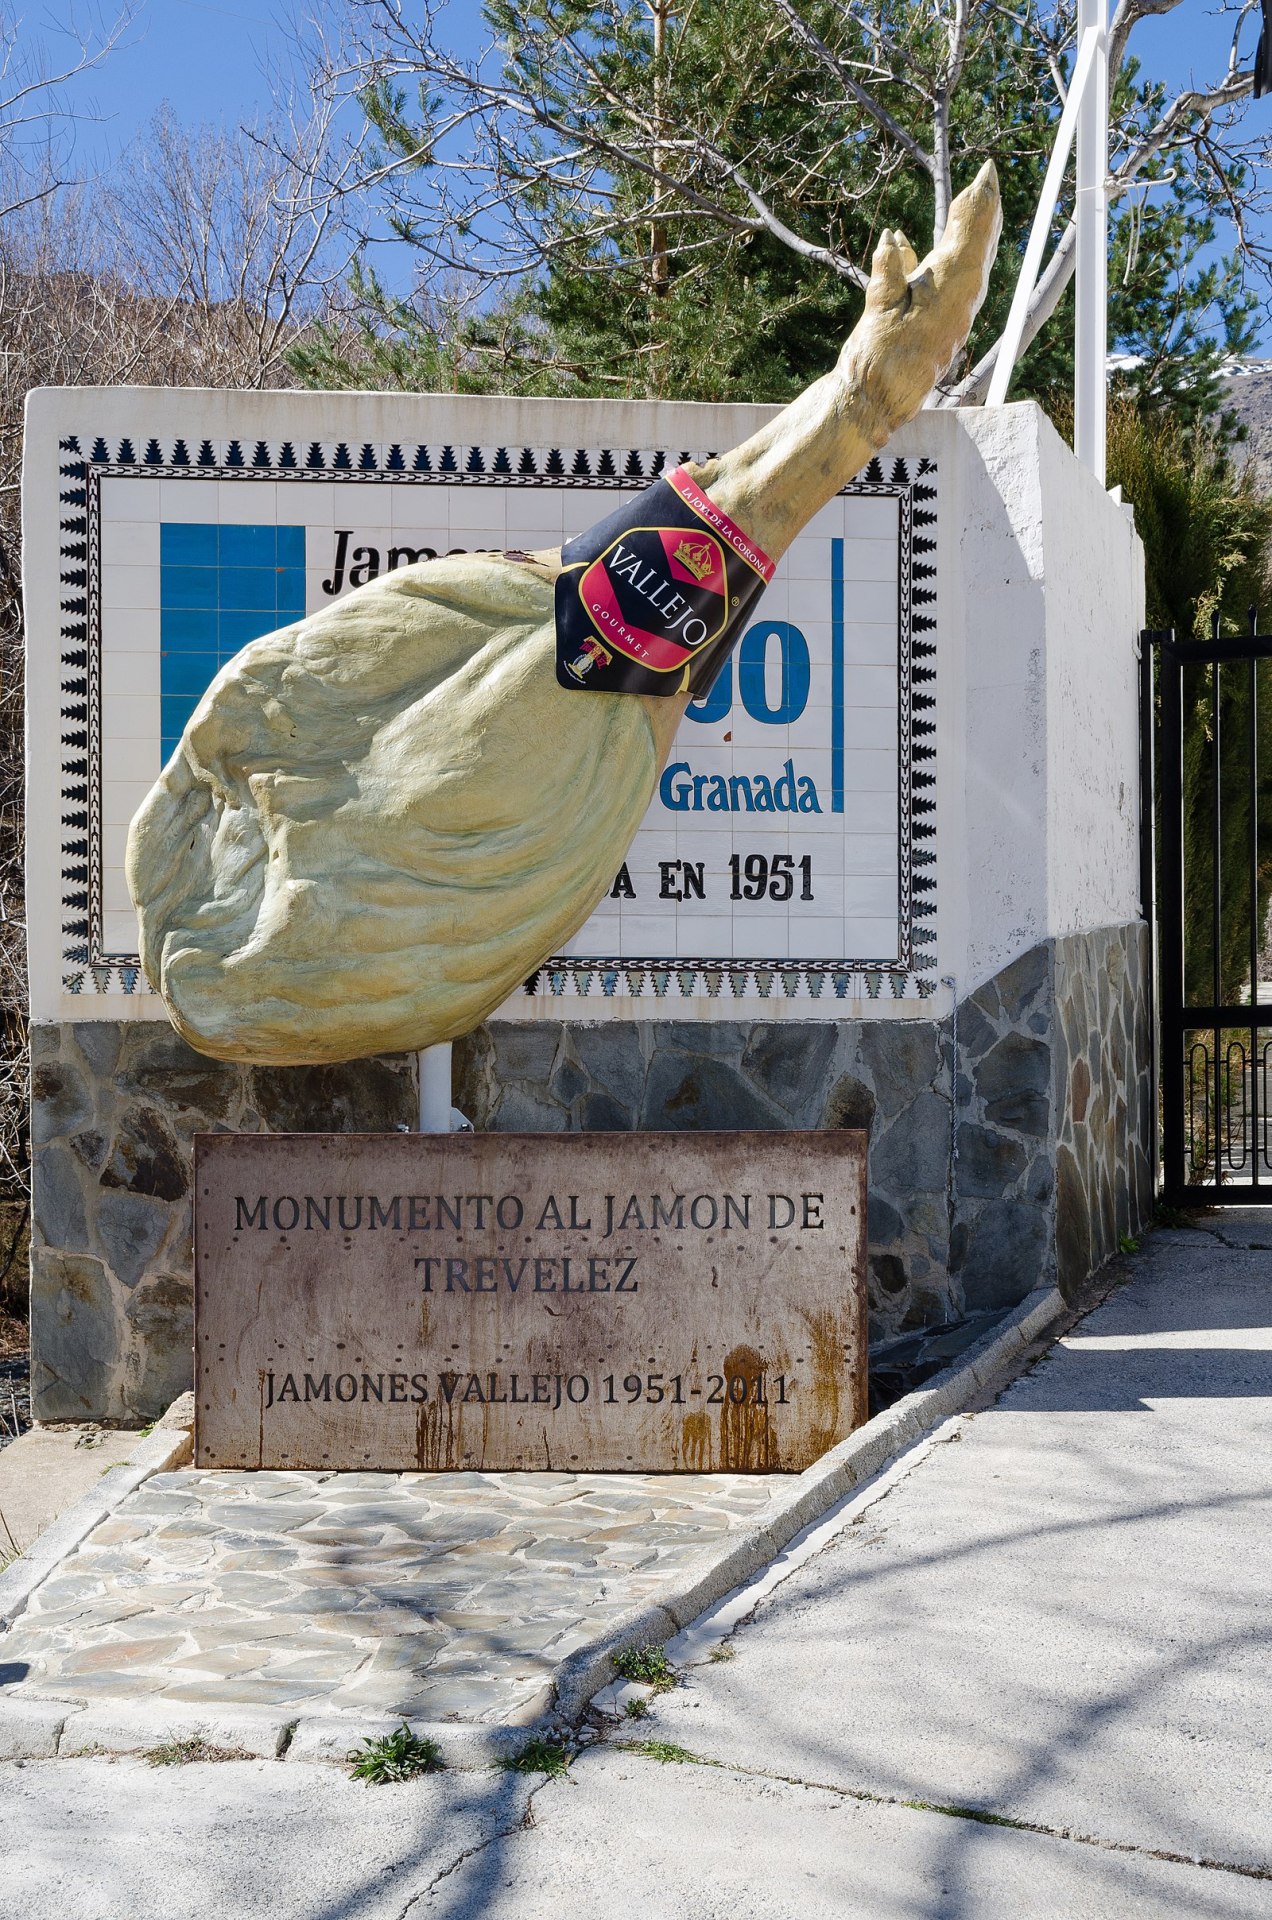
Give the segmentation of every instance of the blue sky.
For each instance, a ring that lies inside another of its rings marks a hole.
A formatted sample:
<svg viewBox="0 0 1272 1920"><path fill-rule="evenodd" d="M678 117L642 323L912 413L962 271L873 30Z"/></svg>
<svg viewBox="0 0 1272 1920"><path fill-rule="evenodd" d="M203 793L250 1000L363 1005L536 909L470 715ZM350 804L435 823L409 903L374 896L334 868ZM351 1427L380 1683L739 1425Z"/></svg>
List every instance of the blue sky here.
<svg viewBox="0 0 1272 1920"><path fill-rule="evenodd" d="M289 66L288 24L302 0L139 0L132 25L101 67L75 81L72 99L76 110L87 116L78 133L83 164L104 166L166 100L187 120L240 123L270 109L269 69ZM1185 0L1170 16L1141 22L1134 42L1146 67L1175 87L1214 79L1225 65L1233 16L1219 17L1206 0ZM110 0L49 0L42 11L27 14L27 31L38 35L49 62L64 61L71 43L64 30L68 21L110 16ZM456 46L473 43L478 33L478 0L453 0L449 12ZM1249 22L1243 42L1247 59L1252 57L1254 41ZM1251 110L1272 117L1272 98Z"/></svg>

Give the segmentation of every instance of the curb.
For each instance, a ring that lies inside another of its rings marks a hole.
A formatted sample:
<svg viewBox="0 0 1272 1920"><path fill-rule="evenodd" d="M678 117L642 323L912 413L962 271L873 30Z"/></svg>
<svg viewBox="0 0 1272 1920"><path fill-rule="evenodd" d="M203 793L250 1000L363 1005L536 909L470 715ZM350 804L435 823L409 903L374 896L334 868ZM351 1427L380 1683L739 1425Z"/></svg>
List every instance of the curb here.
<svg viewBox="0 0 1272 1920"><path fill-rule="evenodd" d="M1051 1342L1079 1313L1054 1289L1036 1291L941 1374L868 1422L776 1493L763 1517L731 1536L724 1551L707 1547L654 1602L643 1602L561 1663L549 1705L525 1724L432 1722L352 1712L288 1716L144 1701L125 1707L90 1706L82 1699L0 1693L0 1761L142 1751L165 1741L201 1737L213 1745L287 1761L343 1763L357 1743L393 1732L405 1721L416 1736L437 1741L445 1765L459 1770L490 1766L516 1754L537 1729L570 1730L604 1689L615 1697L598 1705L613 1712L618 1693L613 1657L625 1647L667 1643L776 1559L791 1542L952 1415L1010 1383L1034 1348ZM7 1625L45 1578L130 1492L153 1475L185 1464L191 1437L180 1430L154 1433L38 1539L0 1578L0 1629Z"/></svg>
<svg viewBox="0 0 1272 1920"><path fill-rule="evenodd" d="M866 1423L776 1494L762 1518L731 1536L723 1553L709 1548L658 1596L615 1622L605 1636L576 1650L558 1671L554 1707L556 1717L570 1723L580 1717L594 1695L615 1681L614 1656L627 1646L665 1642L763 1568L801 1532L843 1498L887 1467L904 1449L988 1391L1002 1389L1015 1376L1028 1349L1055 1336L1061 1322L1077 1317L1056 1288L1034 1293L941 1374Z"/></svg>
<svg viewBox="0 0 1272 1920"><path fill-rule="evenodd" d="M190 1446L190 1434L178 1429L158 1430L140 1440L128 1459L107 1471L98 1483L47 1527L27 1549L0 1574L0 1631L10 1625L46 1578L124 1498L154 1474L184 1465Z"/></svg>

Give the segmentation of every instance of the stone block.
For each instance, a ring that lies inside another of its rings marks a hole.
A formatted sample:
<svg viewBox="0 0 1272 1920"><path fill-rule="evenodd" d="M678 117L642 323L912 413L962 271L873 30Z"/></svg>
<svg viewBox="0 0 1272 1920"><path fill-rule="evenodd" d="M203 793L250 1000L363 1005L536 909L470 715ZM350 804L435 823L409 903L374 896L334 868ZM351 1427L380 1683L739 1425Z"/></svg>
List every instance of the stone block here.
<svg viewBox="0 0 1272 1920"><path fill-rule="evenodd" d="M59 1757L83 1756L98 1753L144 1753L166 1743L198 1738L225 1750L263 1758L275 1758L282 1748L292 1720L280 1713L260 1712L172 1700L148 1699L91 1705L72 1715L65 1724L59 1746Z"/></svg>
<svg viewBox="0 0 1272 1920"><path fill-rule="evenodd" d="M127 1113L115 1131L109 1160L99 1176L102 1187L125 1190L167 1201L181 1199L189 1188L190 1162L164 1121L153 1111L138 1107Z"/></svg>
<svg viewBox="0 0 1272 1920"><path fill-rule="evenodd" d="M641 1028L633 1023L612 1021L576 1030L574 1042L578 1057L595 1087L605 1093L632 1117L627 1124L633 1126L641 1104L646 1074L646 1063Z"/></svg>
<svg viewBox="0 0 1272 1920"><path fill-rule="evenodd" d="M120 1026L114 1021L78 1022L73 1029L74 1045L86 1063L90 1075L100 1081L108 1081L114 1074L119 1060L122 1036Z"/></svg>
<svg viewBox="0 0 1272 1920"><path fill-rule="evenodd" d="M770 1099L785 1109L798 1124L814 1124L823 1103L822 1088L838 1040L834 1027L825 1023L794 1024L785 1022L760 1025L753 1028L741 1062L742 1072Z"/></svg>
<svg viewBox="0 0 1272 1920"><path fill-rule="evenodd" d="M67 1703L0 1692L0 1761L6 1762L50 1758L57 1753L59 1740L68 1717L75 1713L75 1707Z"/></svg>
<svg viewBox="0 0 1272 1920"><path fill-rule="evenodd" d="M404 1056L382 1056L347 1062L338 1066L260 1067L251 1069L247 1077L247 1093L267 1132L385 1132L395 1130L399 1123L414 1127L418 1118L418 1095Z"/></svg>
<svg viewBox="0 0 1272 1920"><path fill-rule="evenodd" d="M1016 1199L999 1202L986 1202L966 1232L960 1272L966 1308L971 1312L984 1308L1013 1306L1049 1278L1048 1219L1045 1210Z"/></svg>
<svg viewBox="0 0 1272 1920"><path fill-rule="evenodd" d="M640 1127L658 1131L781 1129L789 1125L789 1116L761 1095L742 1075L736 1066L708 1056L668 1049L654 1055L648 1075L640 1117Z"/></svg>
<svg viewBox="0 0 1272 1920"><path fill-rule="evenodd" d="M32 1253L32 1322L35 1333L32 1382L35 1415L41 1421L78 1420L99 1417L111 1404L114 1376L120 1357L122 1318L116 1311L110 1280L100 1260L36 1247Z"/></svg>
<svg viewBox="0 0 1272 1920"><path fill-rule="evenodd" d="M62 1060L48 1059L35 1065L31 1085L31 1125L33 1145L38 1146L81 1129L93 1120L94 1114L92 1097L85 1079L74 1065Z"/></svg>
<svg viewBox="0 0 1272 1920"><path fill-rule="evenodd" d="M165 1202L144 1195L103 1189L97 1203L96 1226L98 1242L113 1272L126 1288L135 1285L163 1244L171 1223L171 1210Z"/></svg>
<svg viewBox="0 0 1272 1920"><path fill-rule="evenodd" d="M880 1117L887 1119L909 1111L925 1089L930 1089L942 1072L940 1038L935 1023L902 1020L868 1023L861 1028L857 1054L873 1085Z"/></svg>
<svg viewBox="0 0 1272 1920"><path fill-rule="evenodd" d="M631 1131L635 1126L635 1116L608 1092L590 1092L577 1102L572 1116L577 1130L602 1132Z"/></svg>
<svg viewBox="0 0 1272 1920"><path fill-rule="evenodd" d="M960 1197L989 1198L1003 1194L1017 1182L1027 1166L1027 1156L1021 1143L990 1128L964 1121L957 1129L957 1183Z"/></svg>
<svg viewBox="0 0 1272 1920"><path fill-rule="evenodd" d="M945 1190L950 1173L950 1110L948 1100L929 1090L919 1094L879 1137L871 1142L870 1162L872 1182L903 1204L905 1195L915 1191Z"/></svg>
<svg viewBox="0 0 1272 1920"><path fill-rule="evenodd" d="M80 1251L88 1245L88 1223L79 1160L61 1143L48 1143L36 1152L32 1180L33 1225L35 1238L51 1248Z"/></svg>
<svg viewBox="0 0 1272 1920"><path fill-rule="evenodd" d="M820 1125L837 1129L850 1128L872 1129L876 1110L876 1099L872 1088L853 1074L844 1073L834 1082L826 1099Z"/></svg>
<svg viewBox="0 0 1272 1920"><path fill-rule="evenodd" d="M125 1391L129 1414L141 1420L156 1418L191 1387L193 1360L193 1286L187 1276L158 1273L144 1276L126 1303L125 1315L137 1361L137 1371L130 1370Z"/></svg>

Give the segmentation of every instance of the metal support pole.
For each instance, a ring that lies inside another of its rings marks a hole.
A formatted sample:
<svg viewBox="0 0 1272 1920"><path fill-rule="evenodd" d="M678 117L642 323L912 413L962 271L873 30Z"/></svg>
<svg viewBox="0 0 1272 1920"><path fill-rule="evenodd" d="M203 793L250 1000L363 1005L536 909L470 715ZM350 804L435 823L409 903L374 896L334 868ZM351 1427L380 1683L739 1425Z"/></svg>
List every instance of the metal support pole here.
<svg viewBox="0 0 1272 1920"><path fill-rule="evenodd" d="M1077 29L1079 46L1085 33L1094 28L1097 37L1091 70L1079 104L1076 140L1076 200L1075 453L1078 460L1092 471L1102 486L1106 479L1106 392L1108 287L1107 283L1108 212L1107 205L1109 76L1107 62L1108 0L1078 0Z"/></svg>
<svg viewBox="0 0 1272 1920"><path fill-rule="evenodd" d="M452 1046L448 1041L417 1053L419 1084L419 1132L444 1133L451 1131L452 1085Z"/></svg>
<svg viewBox="0 0 1272 1920"><path fill-rule="evenodd" d="M1005 403L1021 345L1030 302L1037 283L1066 166L1075 137L1079 110L1097 53L1098 29L1093 29L1080 36L1068 94L1060 120L1010 310L1000 343L986 398L987 407Z"/></svg>

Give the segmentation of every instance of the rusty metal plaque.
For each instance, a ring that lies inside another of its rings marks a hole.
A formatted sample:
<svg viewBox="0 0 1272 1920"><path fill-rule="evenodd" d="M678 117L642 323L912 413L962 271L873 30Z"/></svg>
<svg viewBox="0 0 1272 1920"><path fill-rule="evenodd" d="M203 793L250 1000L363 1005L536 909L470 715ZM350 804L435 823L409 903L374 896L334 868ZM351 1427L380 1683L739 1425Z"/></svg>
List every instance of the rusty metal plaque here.
<svg viewBox="0 0 1272 1920"><path fill-rule="evenodd" d="M195 1144L196 1463L202 1467L407 1470L799 1471L866 1418L865 1256L866 1135L858 1131L545 1135L199 1135Z"/></svg>

